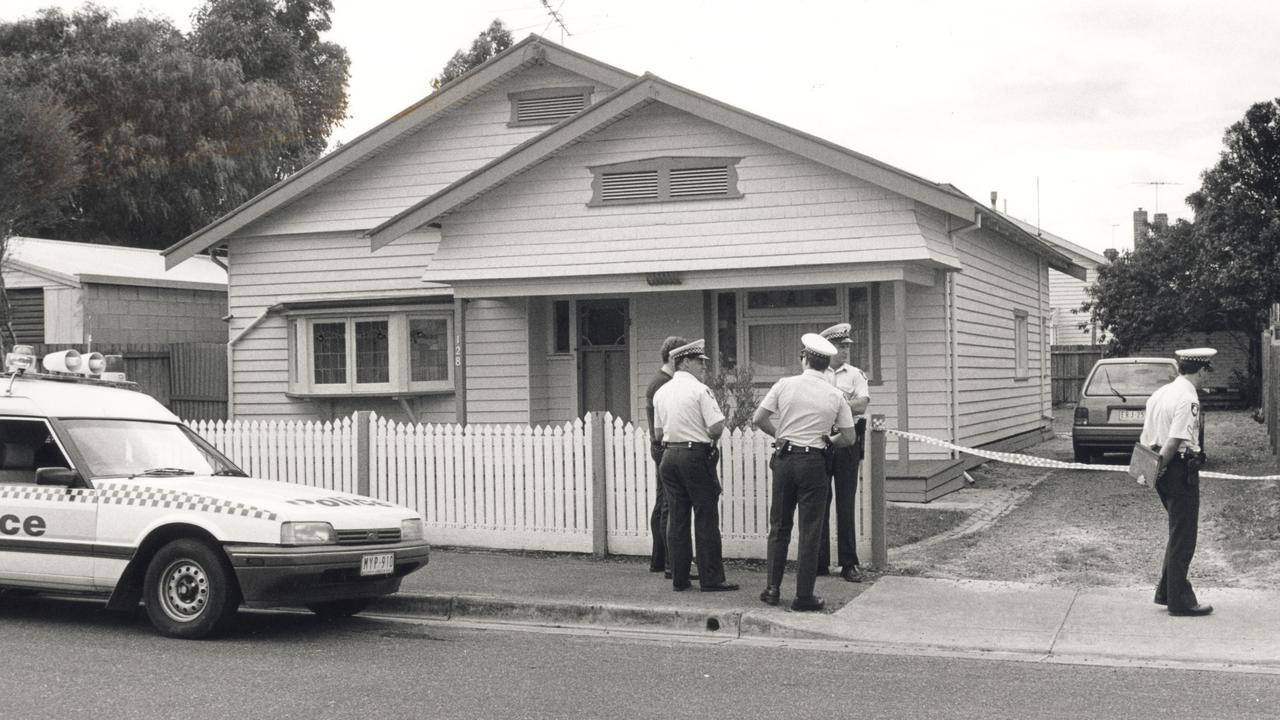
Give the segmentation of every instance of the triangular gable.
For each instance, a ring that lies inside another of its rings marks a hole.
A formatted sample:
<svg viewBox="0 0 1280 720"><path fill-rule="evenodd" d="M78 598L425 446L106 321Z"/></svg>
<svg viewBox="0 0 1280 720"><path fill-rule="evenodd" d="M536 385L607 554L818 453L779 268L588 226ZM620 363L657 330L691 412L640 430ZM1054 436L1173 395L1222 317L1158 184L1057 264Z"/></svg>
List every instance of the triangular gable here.
<svg viewBox="0 0 1280 720"><path fill-rule="evenodd" d="M650 74L646 74L573 117L534 137L448 187L391 218L366 234L375 250L403 235L436 221L442 216L550 157L560 150L594 133L652 102L659 102L792 153L857 177L971 222L975 220L976 202L959 192L936 184L861 154L680 87Z"/></svg>
<svg viewBox="0 0 1280 720"><path fill-rule="evenodd" d="M448 84L434 93L338 149L325 155L206 226L163 251L168 268L225 241L236 232L302 196L336 176L375 155L383 148L409 133L415 132L446 111L468 101L492 85L533 64L548 63L615 87L631 82L635 75L572 51L534 34Z"/></svg>

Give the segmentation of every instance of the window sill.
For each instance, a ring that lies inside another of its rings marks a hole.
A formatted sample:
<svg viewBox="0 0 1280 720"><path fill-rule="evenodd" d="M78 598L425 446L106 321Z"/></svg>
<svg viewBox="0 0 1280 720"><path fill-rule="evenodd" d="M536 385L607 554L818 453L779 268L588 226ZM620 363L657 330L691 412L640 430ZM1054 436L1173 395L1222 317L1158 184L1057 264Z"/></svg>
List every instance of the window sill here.
<svg viewBox="0 0 1280 720"><path fill-rule="evenodd" d="M316 392L294 391L286 392L285 396L291 399L329 399L352 398L404 398L451 394L455 392L454 388L450 387L436 390L390 391L353 391L331 392Z"/></svg>

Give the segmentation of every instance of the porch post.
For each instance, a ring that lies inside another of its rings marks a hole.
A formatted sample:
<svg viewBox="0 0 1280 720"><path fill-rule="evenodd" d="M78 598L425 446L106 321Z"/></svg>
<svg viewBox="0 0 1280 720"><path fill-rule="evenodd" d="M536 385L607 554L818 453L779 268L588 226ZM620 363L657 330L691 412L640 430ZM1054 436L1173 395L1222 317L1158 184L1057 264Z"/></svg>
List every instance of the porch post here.
<svg viewBox="0 0 1280 720"><path fill-rule="evenodd" d="M455 373L454 377L455 387L455 420L458 425L465 426L467 422L466 361L465 342L466 330L466 300L455 297L454 307L455 348L454 353Z"/></svg>
<svg viewBox="0 0 1280 720"><path fill-rule="evenodd" d="M897 340L895 353L898 429L904 432L910 431L908 394L909 390L907 347L906 280L893 280L895 325L897 329ZM903 437L898 438L898 456L904 474L909 473L909 441Z"/></svg>

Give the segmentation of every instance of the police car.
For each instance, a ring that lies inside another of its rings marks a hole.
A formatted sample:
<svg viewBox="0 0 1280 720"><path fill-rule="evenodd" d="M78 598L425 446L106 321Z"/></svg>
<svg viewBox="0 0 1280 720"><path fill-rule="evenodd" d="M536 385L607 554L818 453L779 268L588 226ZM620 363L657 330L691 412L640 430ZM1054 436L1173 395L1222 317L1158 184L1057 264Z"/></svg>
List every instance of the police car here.
<svg viewBox="0 0 1280 720"><path fill-rule="evenodd" d="M362 611L374 598L396 592L404 576L427 565L429 555L422 518L409 509L360 495L252 478L183 424L176 416L114 371L115 357L66 351L44 356L45 372L38 372L29 346L16 346L0 376L0 588L94 595L106 598L109 609L132 610L141 602L155 628L170 637L199 638L226 627L239 606L303 605L321 616L347 616Z"/></svg>

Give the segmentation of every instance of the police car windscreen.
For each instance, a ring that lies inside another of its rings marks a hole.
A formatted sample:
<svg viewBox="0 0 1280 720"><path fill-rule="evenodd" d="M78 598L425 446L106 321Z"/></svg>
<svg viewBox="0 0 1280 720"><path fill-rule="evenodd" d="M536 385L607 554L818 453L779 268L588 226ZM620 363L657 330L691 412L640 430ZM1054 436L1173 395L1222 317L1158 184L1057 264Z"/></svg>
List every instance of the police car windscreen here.
<svg viewBox="0 0 1280 720"><path fill-rule="evenodd" d="M63 420L69 439L86 463L89 477L126 477L142 474L175 474L218 475L241 474L236 467L206 444L199 442L189 430L177 424L124 420L96 419Z"/></svg>
<svg viewBox="0 0 1280 720"><path fill-rule="evenodd" d="M1178 376L1173 366L1167 363L1157 364L1111 364L1098 366L1085 390L1086 395L1149 395Z"/></svg>

